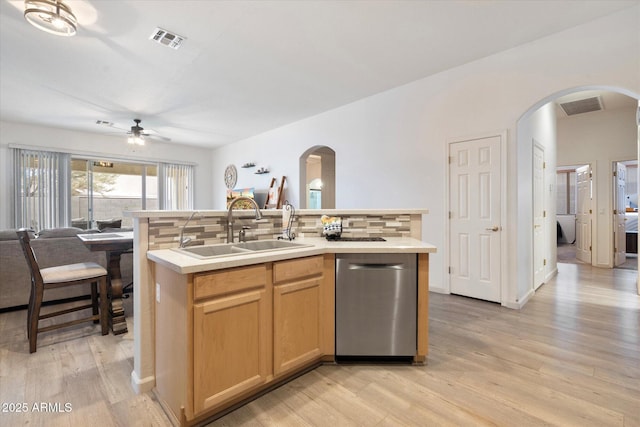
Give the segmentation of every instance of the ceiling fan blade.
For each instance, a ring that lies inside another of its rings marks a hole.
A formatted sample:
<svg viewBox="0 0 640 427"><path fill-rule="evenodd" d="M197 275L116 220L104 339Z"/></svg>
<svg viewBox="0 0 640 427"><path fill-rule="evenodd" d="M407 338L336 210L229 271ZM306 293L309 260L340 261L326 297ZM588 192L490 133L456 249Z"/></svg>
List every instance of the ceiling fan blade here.
<svg viewBox="0 0 640 427"><path fill-rule="evenodd" d="M167 142L171 141L171 138L166 137L158 134L146 133L141 134L151 139L159 140Z"/></svg>
<svg viewBox="0 0 640 427"><path fill-rule="evenodd" d="M95 123L106 128L116 129L123 132L127 135L140 136L147 138L168 142L172 139L161 135L157 132L152 129L146 129L141 126L141 119L134 119L135 124L129 128L125 128L117 126L112 122L104 120L97 120Z"/></svg>

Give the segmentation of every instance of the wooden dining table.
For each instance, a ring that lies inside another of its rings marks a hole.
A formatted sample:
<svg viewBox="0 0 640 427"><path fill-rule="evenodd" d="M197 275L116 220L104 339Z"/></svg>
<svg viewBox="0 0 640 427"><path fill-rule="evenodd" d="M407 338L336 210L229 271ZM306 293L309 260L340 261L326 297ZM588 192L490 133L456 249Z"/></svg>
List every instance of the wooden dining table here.
<svg viewBox="0 0 640 427"><path fill-rule="evenodd" d="M109 307L109 324L114 336L128 332L122 301L123 289L122 277L120 263L122 254L133 250L133 231L124 231L122 232L113 232L82 234L77 235L88 248L92 251L105 251L107 259Z"/></svg>

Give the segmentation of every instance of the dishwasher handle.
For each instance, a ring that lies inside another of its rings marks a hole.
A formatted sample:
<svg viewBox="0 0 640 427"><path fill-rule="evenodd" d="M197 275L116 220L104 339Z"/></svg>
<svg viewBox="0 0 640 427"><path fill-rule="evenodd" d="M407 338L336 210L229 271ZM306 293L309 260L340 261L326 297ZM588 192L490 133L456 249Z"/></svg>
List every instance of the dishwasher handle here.
<svg viewBox="0 0 640 427"><path fill-rule="evenodd" d="M348 270L353 270L376 269L386 269L401 270L405 269L403 263L349 263Z"/></svg>

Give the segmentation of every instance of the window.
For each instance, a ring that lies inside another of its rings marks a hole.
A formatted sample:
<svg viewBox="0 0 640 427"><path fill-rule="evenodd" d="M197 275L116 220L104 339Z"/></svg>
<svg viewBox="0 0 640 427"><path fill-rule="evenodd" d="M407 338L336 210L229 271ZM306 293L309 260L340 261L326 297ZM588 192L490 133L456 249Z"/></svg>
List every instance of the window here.
<svg viewBox="0 0 640 427"><path fill-rule="evenodd" d="M37 231L47 228L71 226L82 228L93 228L104 222L120 220L119 227L132 227L133 218L123 217L123 211L151 209L193 209L193 191L194 165L162 163L145 163L122 160L86 158L63 153L13 148L14 157L15 189L14 205L16 222L16 228L31 227Z"/></svg>
<svg viewBox="0 0 640 427"><path fill-rule="evenodd" d="M121 227L132 227L132 218L124 217L122 212L127 210L158 209L158 187L157 166L152 164L126 163L128 162L72 158L71 163L71 204L72 226L83 228L92 228L100 222L107 222L120 220Z"/></svg>
<svg viewBox="0 0 640 427"><path fill-rule="evenodd" d="M575 215L576 211L576 174L575 170L559 170L557 173L557 209L556 213L559 215L569 215L567 214Z"/></svg>

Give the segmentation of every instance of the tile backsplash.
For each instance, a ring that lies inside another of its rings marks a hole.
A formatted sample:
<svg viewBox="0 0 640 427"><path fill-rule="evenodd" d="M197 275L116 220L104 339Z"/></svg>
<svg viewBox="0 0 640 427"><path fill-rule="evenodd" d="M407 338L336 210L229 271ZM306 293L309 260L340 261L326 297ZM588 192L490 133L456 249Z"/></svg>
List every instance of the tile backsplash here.
<svg viewBox="0 0 640 427"><path fill-rule="evenodd" d="M411 237L412 218L410 214L356 214L352 215L341 215L343 223L343 237L365 237L369 236L392 237ZM184 231L184 237L190 237L192 241L191 245L222 243L226 242L227 232L227 220L226 215L194 216ZM181 230L186 221L185 216L179 217L149 217L149 250L170 248L178 245ZM282 235L282 218L278 215L265 215L262 219L257 221L251 216L234 219L234 234L237 241L238 231L244 226L250 227L246 232L247 240L266 239L272 239ZM316 214L295 214L292 229L297 236L322 236L321 213Z"/></svg>

